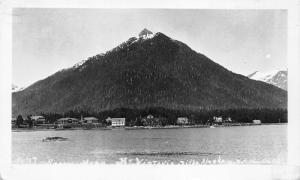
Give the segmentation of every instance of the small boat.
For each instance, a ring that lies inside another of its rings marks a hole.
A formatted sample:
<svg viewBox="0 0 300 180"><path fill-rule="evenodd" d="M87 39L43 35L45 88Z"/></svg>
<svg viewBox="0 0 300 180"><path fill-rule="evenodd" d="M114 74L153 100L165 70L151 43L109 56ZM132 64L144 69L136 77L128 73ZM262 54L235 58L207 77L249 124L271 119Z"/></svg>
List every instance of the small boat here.
<svg viewBox="0 0 300 180"><path fill-rule="evenodd" d="M210 128L215 128L215 126L210 126Z"/></svg>
<svg viewBox="0 0 300 180"><path fill-rule="evenodd" d="M57 141L65 141L69 138L60 137L54 136L56 137L47 137L42 140L44 142Z"/></svg>

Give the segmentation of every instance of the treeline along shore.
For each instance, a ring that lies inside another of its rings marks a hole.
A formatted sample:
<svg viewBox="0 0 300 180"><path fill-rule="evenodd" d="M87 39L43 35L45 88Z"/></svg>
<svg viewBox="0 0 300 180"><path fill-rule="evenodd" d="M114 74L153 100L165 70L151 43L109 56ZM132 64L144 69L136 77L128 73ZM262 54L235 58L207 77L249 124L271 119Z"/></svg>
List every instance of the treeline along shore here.
<svg viewBox="0 0 300 180"><path fill-rule="evenodd" d="M267 108L247 109L240 108L242 109L202 110L195 111L189 110L177 110L160 107L153 108L136 109L124 108L120 108L98 112L93 112L86 110L74 110L63 113L46 113L42 112L38 113L45 118L45 124L55 124L58 119L66 117L81 119L84 117L96 117L103 128L111 125L111 122L107 121L108 117L115 118L126 118L125 126L129 127L144 126L160 127L176 125L188 125L192 126L221 124L225 122L228 125L253 123L253 120L259 120L259 122L264 124L275 123L287 123L287 109L271 109ZM24 117L20 115L16 118L18 128L20 124L27 124L30 128L33 124L30 114ZM187 121L182 123L178 122L179 118Z"/></svg>

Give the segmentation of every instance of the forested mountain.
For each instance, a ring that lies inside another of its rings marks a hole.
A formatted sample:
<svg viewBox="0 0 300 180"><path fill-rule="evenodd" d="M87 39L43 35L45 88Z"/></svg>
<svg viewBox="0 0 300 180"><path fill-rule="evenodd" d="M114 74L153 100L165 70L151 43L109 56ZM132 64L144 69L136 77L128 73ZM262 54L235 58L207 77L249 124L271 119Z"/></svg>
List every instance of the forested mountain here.
<svg viewBox="0 0 300 180"><path fill-rule="evenodd" d="M138 37L132 37L117 47L105 53L99 54L89 58L81 63L67 69L62 70L46 78L35 83L24 90L12 94L12 109L13 115L22 114L22 115L33 114L41 112L56 112L60 113L72 110L85 110L97 112L119 108L126 108L139 109L149 107L162 107L170 109L185 109L190 110L213 109L244 108L287 108L287 92L281 89L263 82L252 80L247 77L234 73L214 62L204 55L196 52L182 42L172 39L164 34L159 32L154 34L147 30L143 30Z"/></svg>

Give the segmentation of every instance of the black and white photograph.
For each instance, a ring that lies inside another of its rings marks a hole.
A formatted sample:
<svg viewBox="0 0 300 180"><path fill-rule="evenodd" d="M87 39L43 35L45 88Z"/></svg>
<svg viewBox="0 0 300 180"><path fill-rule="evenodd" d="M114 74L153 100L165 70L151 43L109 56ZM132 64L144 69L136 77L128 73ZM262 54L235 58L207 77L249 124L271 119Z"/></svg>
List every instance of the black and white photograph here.
<svg viewBox="0 0 300 180"><path fill-rule="evenodd" d="M116 163L125 161L127 163L209 163L215 161L219 163L227 162L262 163L285 163L287 154L287 110L286 15L286 10L161 10L131 9L127 10L113 9L14 9L13 26L13 83L12 91L12 163L29 163L33 161L40 163L63 162L79 163L85 161L104 163Z"/></svg>
<svg viewBox="0 0 300 180"><path fill-rule="evenodd" d="M288 104L288 96L290 91L289 78L289 14L287 9L247 9L147 8L50 8L13 7L11 13L11 54L10 117L9 121L11 154L10 160L12 165L20 166L33 165L59 166L64 164L79 165L125 165L177 166L238 165L260 165L287 166L289 157L288 143L290 118Z"/></svg>

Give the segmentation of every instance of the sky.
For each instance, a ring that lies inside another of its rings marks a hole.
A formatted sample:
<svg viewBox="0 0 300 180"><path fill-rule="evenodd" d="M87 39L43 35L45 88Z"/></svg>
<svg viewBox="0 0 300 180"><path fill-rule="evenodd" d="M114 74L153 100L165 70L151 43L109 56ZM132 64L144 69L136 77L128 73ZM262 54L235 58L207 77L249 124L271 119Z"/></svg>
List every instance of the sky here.
<svg viewBox="0 0 300 180"><path fill-rule="evenodd" d="M15 8L13 12L13 45L12 80L13 84L23 87L28 86L37 81L45 78L64 68L71 67L78 62L100 53L104 53L130 38L137 35L144 27L153 32L161 32L170 37L186 44L194 50L205 55L215 62L238 74L247 75L257 71L268 71L276 69L287 70L287 10L240 10L162 9L63 9Z"/></svg>

